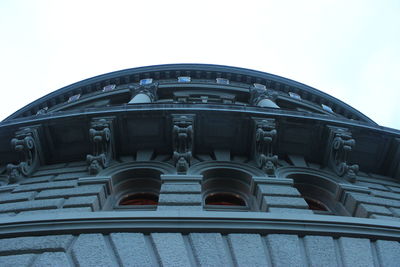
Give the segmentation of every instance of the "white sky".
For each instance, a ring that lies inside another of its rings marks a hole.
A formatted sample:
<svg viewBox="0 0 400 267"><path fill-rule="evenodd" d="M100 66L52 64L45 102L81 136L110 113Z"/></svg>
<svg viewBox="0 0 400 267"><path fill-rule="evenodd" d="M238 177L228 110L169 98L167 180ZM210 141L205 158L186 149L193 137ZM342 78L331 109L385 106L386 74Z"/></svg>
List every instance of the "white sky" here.
<svg viewBox="0 0 400 267"><path fill-rule="evenodd" d="M0 0L0 75L1 79L0 120L4 118L25 105L48 93L67 85L96 75L127 68L149 65L171 63L206 63L228 65L254 69L287 77L314 87L338 98L359 110L381 125L400 129L400 67L400 0L344 0L332 1L328 0L224 1L170 1L99 1L66 1Z"/></svg>

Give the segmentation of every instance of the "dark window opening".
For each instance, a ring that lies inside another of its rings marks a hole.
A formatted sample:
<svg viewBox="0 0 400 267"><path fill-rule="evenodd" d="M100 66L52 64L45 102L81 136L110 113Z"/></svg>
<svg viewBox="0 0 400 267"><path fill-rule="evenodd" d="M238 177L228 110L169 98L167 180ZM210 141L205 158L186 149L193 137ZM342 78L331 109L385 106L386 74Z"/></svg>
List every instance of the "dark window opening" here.
<svg viewBox="0 0 400 267"><path fill-rule="evenodd" d="M119 202L119 205L125 206L138 205L157 205L159 196L157 194L151 193L134 193L136 194L132 194L125 197Z"/></svg>
<svg viewBox="0 0 400 267"><path fill-rule="evenodd" d="M207 196L205 200L205 204L208 205L214 205L233 206L246 206L246 202L239 196L234 194L226 193L212 193Z"/></svg>
<svg viewBox="0 0 400 267"><path fill-rule="evenodd" d="M311 210L322 211L328 211L327 207L322 203L319 201L305 197L306 198L304 198L308 205Z"/></svg>

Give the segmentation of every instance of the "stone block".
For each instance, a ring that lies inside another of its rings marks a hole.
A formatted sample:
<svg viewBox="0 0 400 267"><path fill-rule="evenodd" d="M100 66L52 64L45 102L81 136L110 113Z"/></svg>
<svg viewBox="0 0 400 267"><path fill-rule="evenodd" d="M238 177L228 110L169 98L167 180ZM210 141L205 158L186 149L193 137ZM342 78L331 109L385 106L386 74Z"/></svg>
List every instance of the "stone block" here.
<svg viewBox="0 0 400 267"><path fill-rule="evenodd" d="M55 176L53 175L49 175L47 176L42 176L34 178L28 178L20 183L22 185L28 184L41 183L48 182Z"/></svg>
<svg viewBox="0 0 400 267"><path fill-rule="evenodd" d="M77 208L68 208L58 209L42 210L24 211L21 212L16 215L18 216L29 215L33 215L52 214L62 214L76 212L74 213L87 212L92 212L92 208L90 207L81 207Z"/></svg>
<svg viewBox="0 0 400 267"><path fill-rule="evenodd" d="M153 242L160 260L162 266L174 266L178 267L180 266L185 267L191 265L189 257L182 235L178 233L152 233L151 236Z"/></svg>
<svg viewBox="0 0 400 267"><path fill-rule="evenodd" d="M391 186L387 186L390 190L396 193L400 193L400 187Z"/></svg>
<svg viewBox="0 0 400 267"><path fill-rule="evenodd" d="M20 185L13 190L13 192L17 192L34 191L50 189L67 188L74 187L77 185L77 181L59 181L57 182L40 183L32 184Z"/></svg>
<svg viewBox="0 0 400 267"><path fill-rule="evenodd" d="M73 188L61 189L47 190L40 192L36 197L36 199L43 199L50 198L65 197L80 196L84 196L102 194L104 195L104 185L100 184L96 185L84 185Z"/></svg>
<svg viewBox="0 0 400 267"><path fill-rule="evenodd" d="M359 181L360 182L356 182L356 185L368 187L368 188L373 189L381 190L385 191L389 191L389 189L383 185L374 183L365 182Z"/></svg>
<svg viewBox="0 0 400 267"><path fill-rule="evenodd" d="M381 197L383 198L387 198L391 199L400 200L400 194L398 193L389 192L378 190L372 190L372 194L375 196Z"/></svg>
<svg viewBox="0 0 400 267"><path fill-rule="evenodd" d="M110 234L112 244L115 248L116 254L123 266L136 266L138 267L153 266L155 265L149 252L144 235L140 233L114 233Z"/></svg>
<svg viewBox="0 0 400 267"><path fill-rule="evenodd" d="M103 235L99 234L81 234L78 238L74 244L72 248L72 255L75 262L78 266L116 266L117 264L111 260L111 256L108 247L105 242Z"/></svg>
<svg viewBox="0 0 400 267"><path fill-rule="evenodd" d="M161 186L161 190L160 193L201 193L201 185L198 183L189 184L173 183L165 183Z"/></svg>
<svg viewBox="0 0 400 267"><path fill-rule="evenodd" d="M273 266L281 267L288 266L304 266L303 261L300 250L300 246L299 239L297 235L275 234L271 234L266 237L272 261Z"/></svg>
<svg viewBox="0 0 400 267"><path fill-rule="evenodd" d="M42 170L37 171L31 176L38 177L36 176L53 175L63 173L79 172L83 172L87 170L87 166L85 164L84 166L68 167L60 168L56 169Z"/></svg>
<svg viewBox="0 0 400 267"><path fill-rule="evenodd" d="M265 248L261 236L257 234L228 234L228 240L232 251L232 255L237 266L268 266L267 255L266 257Z"/></svg>
<svg viewBox="0 0 400 267"><path fill-rule="evenodd" d="M162 205L201 205L202 200L202 196L199 194L160 194L159 200L159 204Z"/></svg>
<svg viewBox="0 0 400 267"><path fill-rule="evenodd" d="M373 260L371 244L369 239L360 238L341 237L339 240L340 249L343 262L344 266L353 267L363 267L374 266L374 262Z"/></svg>
<svg viewBox="0 0 400 267"><path fill-rule="evenodd" d="M192 246L196 261L199 266L212 267L212 266L219 267L226 266L230 266L231 264L223 238L220 233L191 233L189 236Z"/></svg>
<svg viewBox="0 0 400 267"><path fill-rule="evenodd" d="M83 177L89 176L90 175L86 172L76 172L74 173L65 173L57 175L54 179L55 181L68 180L74 180Z"/></svg>
<svg viewBox="0 0 400 267"><path fill-rule="evenodd" d="M25 192L23 193L14 193L0 194L0 203L6 203L13 202L24 201L28 200L32 198L34 194L34 192Z"/></svg>
<svg viewBox="0 0 400 267"><path fill-rule="evenodd" d="M314 214L312 210L307 209L303 209L287 208L272 208L274 207L271 208L270 207L268 211L272 213L278 213L285 214L283 213L297 214L295 213L302 214Z"/></svg>
<svg viewBox="0 0 400 267"><path fill-rule="evenodd" d="M349 192L347 192L346 195L345 202L345 206L348 211L352 214L359 203L365 203L369 204L385 206L390 207L400 207L400 201L384 198L376 197L369 195L357 193Z"/></svg>
<svg viewBox="0 0 400 267"><path fill-rule="evenodd" d="M261 197L265 195L274 196L300 196L300 194L296 188L289 186L270 185L266 184L261 184L259 185L258 186L258 192L257 196L260 200L261 198Z"/></svg>
<svg viewBox="0 0 400 267"><path fill-rule="evenodd" d="M400 218L394 217L389 216L379 215L372 214L370 217L370 218L384 220L399 221L400 221Z"/></svg>
<svg viewBox="0 0 400 267"><path fill-rule="evenodd" d="M328 236L306 236L303 238L307 257L310 266L321 266L332 267L339 266L337 259L335 250L335 246L333 238Z"/></svg>
<svg viewBox="0 0 400 267"><path fill-rule="evenodd" d="M388 216L392 215L392 212L388 209L382 206L378 206L369 204L360 203L357 208L355 214L355 216L359 217L368 218L371 214L390 215Z"/></svg>
<svg viewBox="0 0 400 267"><path fill-rule="evenodd" d="M44 165L39 167L38 170L38 171L47 170L62 168L66 166L66 163L58 163L56 164Z"/></svg>
<svg viewBox="0 0 400 267"><path fill-rule="evenodd" d="M54 209L58 208L61 204L63 200L64 199L51 199L49 200L39 200L27 201L10 203L0 204L0 212L8 212L13 211L11 212L24 211L30 210L47 209Z"/></svg>
<svg viewBox="0 0 400 267"><path fill-rule="evenodd" d="M62 252L47 252L42 254L38 257L33 265L35 267L58 267L71 266L67 257L66 253Z"/></svg>
<svg viewBox="0 0 400 267"><path fill-rule="evenodd" d="M34 254L24 254L20 255L14 255L4 256L0 256L0 266L5 267L20 267L31 266L32 262L33 262L36 255Z"/></svg>
<svg viewBox="0 0 400 267"><path fill-rule="evenodd" d="M164 206L162 205L158 205L157 208L158 211L169 211L173 210L186 211L202 211L203 209L204 208L200 205L195 206L191 206L173 205Z"/></svg>
<svg viewBox="0 0 400 267"><path fill-rule="evenodd" d="M304 199L299 197L292 197L272 196L264 196L263 198L264 202L263 205L266 204L268 208L271 207L277 207L296 208L302 208L307 210L308 206Z"/></svg>
<svg viewBox="0 0 400 267"><path fill-rule="evenodd" d="M68 247L72 241L73 237L72 235L53 235L49 236L40 236L24 237L8 238L0 239L0 255L8 254L12 253L16 254L29 253L45 252L50 250L53 251L66 251Z"/></svg>
<svg viewBox="0 0 400 267"><path fill-rule="evenodd" d="M85 196L83 197L74 197L67 199L64 203L63 207L87 207L87 206L91 207L93 211L96 211L100 209L98 198L97 196Z"/></svg>
<svg viewBox="0 0 400 267"><path fill-rule="evenodd" d="M400 266L399 258L400 252L400 243L396 241L377 240L376 243L376 248L380 262L381 266Z"/></svg>

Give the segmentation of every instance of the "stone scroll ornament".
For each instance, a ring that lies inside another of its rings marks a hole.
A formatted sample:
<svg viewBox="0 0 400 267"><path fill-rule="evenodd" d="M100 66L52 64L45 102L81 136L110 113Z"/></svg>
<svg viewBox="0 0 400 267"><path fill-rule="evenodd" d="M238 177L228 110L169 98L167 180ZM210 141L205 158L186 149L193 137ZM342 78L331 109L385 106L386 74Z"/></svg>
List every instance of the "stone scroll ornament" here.
<svg viewBox="0 0 400 267"><path fill-rule="evenodd" d="M20 159L18 164L11 164L11 163L7 165L7 171L10 184L11 183L19 182L30 175L39 167L40 163L40 157L41 151L39 138L37 128L33 127L28 127L26 128L22 128L16 132L15 137L11 141L11 145L13 149L19 153Z"/></svg>
<svg viewBox="0 0 400 267"><path fill-rule="evenodd" d="M355 182L359 167L357 164L352 165L348 164L348 157L350 153L354 147L356 142L352 137L351 132L347 128L343 128L331 126L327 126L330 132L329 134L328 157L328 164L334 171L337 175L343 177L347 178L351 182Z"/></svg>
<svg viewBox="0 0 400 267"><path fill-rule="evenodd" d="M278 156L273 154L273 146L276 140L277 132L274 119L268 119L254 118L255 126L255 133L254 156L257 166L269 175L274 175L275 171L278 161Z"/></svg>
<svg viewBox="0 0 400 267"><path fill-rule="evenodd" d="M186 114L182 115L172 115L173 125L172 131L173 145L173 160L177 170L177 174L185 174L190 166L193 150L193 143L194 115L190 114Z"/></svg>
<svg viewBox="0 0 400 267"><path fill-rule="evenodd" d="M112 118L94 118L91 123L91 127L89 130L89 135L91 140L93 144L93 154L87 155L88 170L90 174L97 174L104 168L108 167L113 157L113 139L112 122Z"/></svg>

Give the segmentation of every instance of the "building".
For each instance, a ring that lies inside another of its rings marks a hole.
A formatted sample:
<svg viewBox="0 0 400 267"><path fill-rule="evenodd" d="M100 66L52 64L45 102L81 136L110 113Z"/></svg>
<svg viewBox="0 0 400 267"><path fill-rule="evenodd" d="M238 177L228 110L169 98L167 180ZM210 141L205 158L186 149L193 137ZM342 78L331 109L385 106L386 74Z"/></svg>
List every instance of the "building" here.
<svg viewBox="0 0 400 267"><path fill-rule="evenodd" d="M335 98L308 86L285 78L257 71L223 66L192 64L178 64L136 68L105 74L67 86L41 98L12 114L0 124L0 159L1 164L0 191L0 266L258 266L399 266L400 244L400 131L380 126L355 109Z"/></svg>

